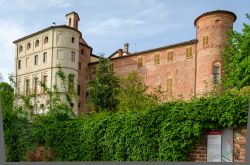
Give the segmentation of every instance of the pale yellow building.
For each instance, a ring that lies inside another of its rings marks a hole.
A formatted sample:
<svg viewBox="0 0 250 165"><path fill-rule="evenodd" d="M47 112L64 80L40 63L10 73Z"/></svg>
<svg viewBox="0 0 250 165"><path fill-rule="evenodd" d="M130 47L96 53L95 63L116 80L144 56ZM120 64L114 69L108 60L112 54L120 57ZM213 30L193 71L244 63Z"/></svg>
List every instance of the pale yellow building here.
<svg viewBox="0 0 250 165"><path fill-rule="evenodd" d="M72 105L76 114L83 113L87 107L86 102L86 83L89 77L88 74L88 64L91 58L96 59L96 56L92 55L92 48L88 46L82 37L81 33L78 29L78 25L79 17L77 13L73 12L66 15L66 25L51 26L47 28L14 41L16 46L15 57L15 72L18 91L26 96L29 92L37 94L37 101L40 108L39 108L37 113L42 113L46 104L46 96L42 88L39 84L40 81L44 81L49 88L52 89L53 85L60 85L59 81L60 81L56 74L58 70L57 66L59 63L66 75L73 75L75 89L77 89L78 99L73 101Z"/></svg>

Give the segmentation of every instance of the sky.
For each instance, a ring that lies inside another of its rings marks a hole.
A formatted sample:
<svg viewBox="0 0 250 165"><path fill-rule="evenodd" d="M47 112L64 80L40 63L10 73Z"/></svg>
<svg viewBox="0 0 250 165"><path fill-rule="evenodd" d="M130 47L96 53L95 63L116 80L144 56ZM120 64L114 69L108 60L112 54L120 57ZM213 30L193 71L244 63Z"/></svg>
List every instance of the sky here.
<svg viewBox="0 0 250 165"><path fill-rule="evenodd" d="M131 53L135 52L182 42L195 39L195 33L194 20L200 15L205 12L219 9L232 11L237 15L237 19L234 25L234 30L241 32L243 22L250 24L244 15L250 12L250 0L104 0L13 0L0 0L0 73L3 77L5 81L8 81L8 75L14 71L15 46L12 42L17 39L53 25L53 21L58 25L66 24L65 15L73 10L80 15L79 29L82 33L85 40L93 49L93 54L108 56L118 49L123 47L124 43L129 42L129 50Z"/></svg>

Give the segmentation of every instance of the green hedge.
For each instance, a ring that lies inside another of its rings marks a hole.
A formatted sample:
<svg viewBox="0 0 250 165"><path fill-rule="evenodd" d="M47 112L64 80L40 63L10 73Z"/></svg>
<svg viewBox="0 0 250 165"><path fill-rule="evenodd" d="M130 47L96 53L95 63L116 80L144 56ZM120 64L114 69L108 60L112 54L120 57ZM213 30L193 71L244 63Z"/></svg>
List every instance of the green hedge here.
<svg viewBox="0 0 250 165"><path fill-rule="evenodd" d="M187 160L187 156L197 142L198 143L202 136L208 129L213 130L213 129L244 126L247 124L248 102L248 97L234 94L229 94L216 98L203 98L197 99L187 102L178 101L164 104L148 111L136 112L117 112L113 113L105 112L90 115L86 117L71 119L64 121L58 121L53 118L47 116L39 117L30 125L32 126L27 125L31 130L30 142L37 144L43 144L47 147L51 148L55 154L55 160L66 161L83 161L116 160L120 161L131 160L155 160L182 161Z"/></svg>

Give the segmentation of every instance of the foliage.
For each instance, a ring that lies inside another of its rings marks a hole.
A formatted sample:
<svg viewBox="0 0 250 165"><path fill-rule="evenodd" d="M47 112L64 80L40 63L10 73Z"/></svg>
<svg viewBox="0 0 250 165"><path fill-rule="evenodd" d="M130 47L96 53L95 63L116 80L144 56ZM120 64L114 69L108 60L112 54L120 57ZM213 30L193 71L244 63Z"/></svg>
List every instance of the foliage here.
<svg viewBox="0 0 250 165"><path fill-rule="evenodd" d="M80 161L117 160L122 161L133 160L156 161L154 160L182 161L187 160L187 156L195 143L199 142L200 138L207 129L211 130L223 128L232 128L246 125L247 121L248 103L248 96L235 92L231 92L220 97L200 98L188 102L178 101L163 104L147 111L109 112L102 112L79 118L73 118L65 120L56 120L50 116L40 116L36 118L29 127L30 135L23 134L21 139L25 139L31 138L32 144L44 144L47 148L51 148L55 154L54 160L59 161ZM21 147L16 150L24 149Z"/></svg>
<svg viewBox="0 0 250 165"><path fill-rule="evenodd" d="M231 88L235 88L239 89L245 86L249 86L250 84L250 26L247 24L243 24L243 28L242 33L237 32L235 31L231 31L229 32L229 36L228 43L223 53L222 54L223 66L224 76L222 80L223 83L226 87ZM248 19L250 20L249 16L248 14Z"/></svg>
<svg viewBox="0 0 250 165"><path fill-rule="evenodd" d="M89 104L93 107L98 111L106 110L110 111L114 111L115 110L118 103L118 101L116 97L119 91L119 83L118 79L111 70L110 67L110 63L109 59L101 58L98 65L96 67L96 72L94 76L94 79L89 82L89 93L90 91Z"/></svg>
<svg viewBox="0 0 250 165"><path fill-rule="evenodd" d="M117 97L117 98L119 102L118 106L118 110L123 111L134 111L147 110L157 105L157 98L153 95L145 93L148 88L148 87L143 81L139 74L136 72L131 72L125 77L120 78L120 91Z"/></svg>

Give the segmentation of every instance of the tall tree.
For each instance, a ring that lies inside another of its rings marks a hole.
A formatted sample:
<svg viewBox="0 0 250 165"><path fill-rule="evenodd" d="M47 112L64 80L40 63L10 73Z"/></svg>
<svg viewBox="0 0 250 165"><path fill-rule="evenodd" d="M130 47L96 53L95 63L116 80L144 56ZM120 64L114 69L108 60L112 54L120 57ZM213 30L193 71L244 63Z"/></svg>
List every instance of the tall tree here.
<svg viewBox="0 0 250 165"><path fill-rule="evenodd" d="M108 110L109 111L114 111L116 108L118 101L116 97L119 92L119 81L118 77L116 77L110 66L111 66L111 64L109 60L104 58L100 58L100 60L97 66L95 66L94 72L94 79L89 82L89 93L90 91L89 103L91 106L96 108L96 111Z"/></svg>
<svg viewBox="0 0 250 165"><path fill-rule="evenodd" d="M118 107L119 111L135 111L146 110L151 108L156 105L157 105L157 97L154 96L156 95L146 93L146 92L149 87L145 84L140 76L137 72L130 72L126 77L122 77L120 81L120 92L117 97L119 101L119 105Z"/></svg>
<svg viewBox="0 0 250 165"><path fill-rule="evenodd" d="M229 88L235 88L239 89L245 86L249 86L250 84L250 28L249 24L244 23L242 32L230 31L229 34L228 44L227 44L222 56L224 76L223 75L222 81L225 86ZM250 17L247 13L247 17L250 21Z"/></svg>

